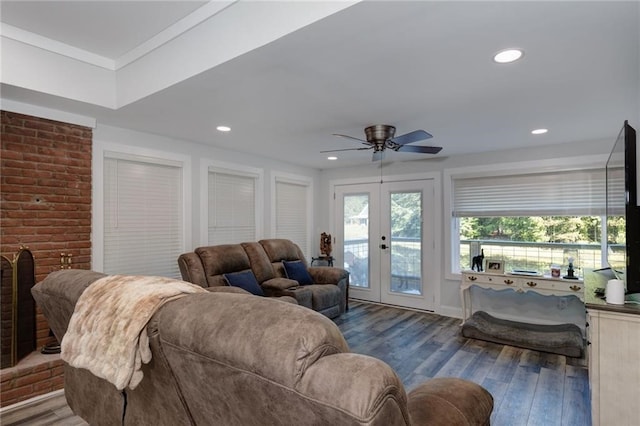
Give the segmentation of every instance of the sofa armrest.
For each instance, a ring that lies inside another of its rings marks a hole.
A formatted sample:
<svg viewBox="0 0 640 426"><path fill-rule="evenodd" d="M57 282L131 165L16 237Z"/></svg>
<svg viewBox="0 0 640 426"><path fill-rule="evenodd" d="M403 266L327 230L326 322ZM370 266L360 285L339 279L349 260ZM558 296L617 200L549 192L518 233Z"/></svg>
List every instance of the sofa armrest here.
<svg viewBox="0 0 640 426"><path fill-rule="evenodd" d="M295 387L299 392L330 407L345 412L354 419L353 423L362 424L391 426L411 424L406 406L407 397L402 383L393 369L382 361L372 357L353 353L338 353L324 355L306 369Z"/></svg>
<svg viewBox="0 0 640 426"><path fill-rule="evenodd" d="M273 278L265 281L260 284L264 289L275 290L283 290L297 287L300 285L297 281L285 278L281 278L277 277L278 278Z"/></svg>
<svg viewBox="0 0 640 426"><path fill-rule="evenodd" d="M178 263L182 278L185 281L205 287L209 287L203 265L199 255L194 252L181 254L178 258Z"/></svg>
<svg viewBox="0 0 640 426"><path fill-rule="evenodd" d="M408 409L413 425L489 425L491 415L493 408L493 397L488 391L478 384L460 378L435 378L421 384L410 392L408 396Z"/></svg>
<svg viewBox="0 0 640 426"><path fill-rule="evenodd" d="M314 284L336 284L342 279L348 277L348 272L343 269L335 267L309 267L308 271L310 275L313 280Z"/></svg>

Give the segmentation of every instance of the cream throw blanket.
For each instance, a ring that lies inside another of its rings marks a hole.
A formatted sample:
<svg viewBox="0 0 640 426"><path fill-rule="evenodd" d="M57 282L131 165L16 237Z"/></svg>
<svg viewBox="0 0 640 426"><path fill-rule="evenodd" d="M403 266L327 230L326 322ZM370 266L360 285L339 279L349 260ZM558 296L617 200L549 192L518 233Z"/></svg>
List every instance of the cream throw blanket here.
<svg viewBox="0 0 640 426"><path fill-rule="evenodd" d="M133 389L139 384L143 376L141 369L142 363L147 363L152 359L147 332L147 323L153 315L164 303L191 293L206 292L204 288L182 281L161 277L113 275L99 279L86 288L79 298L69 324L68 329L61 343L61 358L75 368L86 368L95 375L111 382L120 391L126 387Z"/></svg>

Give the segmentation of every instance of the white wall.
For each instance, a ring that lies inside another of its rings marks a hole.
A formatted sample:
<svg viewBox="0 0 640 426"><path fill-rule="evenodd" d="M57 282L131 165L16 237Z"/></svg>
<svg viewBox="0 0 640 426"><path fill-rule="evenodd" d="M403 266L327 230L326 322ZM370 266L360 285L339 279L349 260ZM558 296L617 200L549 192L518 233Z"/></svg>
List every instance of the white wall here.
<svg viewBox="0 0 640 426"><path fill-rule="evenodd" d="M517 149L492 153L472 154L384 164L382 171L383 176L440 172L446 169L496 164L496 168L505 163L528 161L539 161L542 168L548 160L564 159L568 164L574 161L576 157L602 155L604 168L606 156L613 145L616 135L612 135L611 140L599 140L568 143L551 146L542 146L538 148ZM517 311L513 311L514 303L512 296L499 297L487 296L486 292L475 292L474 306L484 310L498 312L506 306L510 307L506 312L527 312L532 319L536 317L554 320L554 317L569 322L584 323L584 305L571 303L567 306L563 303L552 304L544 306L532 296L525 300L524 305L518 307ZM442 279L435 303L436 312L444 315L461 317L461 306L459 296L459 278L446 279L444 248L439 260ZM371 178L373 182L380 182L380 167L373 163L364 167L341 169L331 169L322 171L319 189L321 199L332 200L331 181L342 179L363 178ZM331 203L317 205L318 227L335 234L335 230L330 228ZM449 226L449 219L445 217L444 199L435 200L442 211L443 223L436 227L437 232L441 232L440 239L445 242L445 227ZM444 187L441 192L444 196Z"/></svg>
<svg viewBox="0 0 640 426"><path fill-rule="evenodd" d="M280 173L294 174L311 178L313 182L313 187L317 189L319 182L319 171L248 154L230 151L182 140L178 140L130 130L98 124L94 131L94 146L125 145L142 149L172 153L190 158L191 168L191 221L192 231L190 237L190 246L186 250L191 250L200 245L202 233L207 234L207 229L200 229L200 218L201 202L207 202L200 199L201 186L207 183L200 181L200 159L208 159L218 162L240 164L264 170L265 191L264 196L264 209L263 238L271 238L271 202L273 189L270 185L272 175ZM313 205L323 205L319 198L319 192L315 190ZM312 247L319 246L319 233L315 232L312 243ZM98 181L93 181L94 188L102 184ZM100 201L94 199L94 204Z"/></svg>

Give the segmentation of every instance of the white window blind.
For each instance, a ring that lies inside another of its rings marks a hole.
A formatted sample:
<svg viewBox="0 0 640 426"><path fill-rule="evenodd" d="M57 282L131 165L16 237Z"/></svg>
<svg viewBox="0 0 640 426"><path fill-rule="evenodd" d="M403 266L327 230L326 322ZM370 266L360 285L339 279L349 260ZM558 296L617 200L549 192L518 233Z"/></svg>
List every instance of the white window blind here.
<svg viewBox="0 0 640 426"><path fill-rule="evenodd" d="M105 157L104 162L104 272L111 274L134 274L164 276L175 278L180 278L177 259L183 250L183 219L182 168L177 165L160 164L131 158L127 159Z"/></svg>
<svg viewBox="0 0 640 426"><path fill-rule="evenodd" d="M453 178L453 217L537 216L580 216L603 215L605 208L605 184L604 169L589 169L591 170L564 171L502 176Z"/></svg>
<svg viewBox="0 0 640 426"><path fill-rule="evenodd" d="M208 176L208 242L212 245L238 243L256 240L256 177L238 175L219 172L209 171Z"/></svg>
<svg viewBox="0 0 640 426"><path fill-rule="evenodd" d="M305 252L308 246L308 217L307 192L309 189L307 185L281 181L276 181L276 221L275 238L281 238L288 239L294 242Z"/></svg>
<svg viewBox="0 0 640 426"><path fill-rule="evenodd" d="M625 170L623 166L618 167L612 167L607 170L607 192L606 196L608 197L607 204L607 216L623 215L625 210L626 202L628 194L625 194Z"/></svg>

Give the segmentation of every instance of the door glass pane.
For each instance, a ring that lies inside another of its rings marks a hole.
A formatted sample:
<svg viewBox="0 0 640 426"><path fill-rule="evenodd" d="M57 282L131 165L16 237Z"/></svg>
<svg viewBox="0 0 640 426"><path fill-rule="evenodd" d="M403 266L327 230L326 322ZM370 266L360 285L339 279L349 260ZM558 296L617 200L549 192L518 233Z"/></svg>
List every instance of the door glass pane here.
<svg viewBox="0 0 640 426"><path fill-rule="evenodd" d="M422 229L422 192L396 192L390 194L391 200L391 239L390 243L391 253L391 282L390 290L397 293L422 295L421 259Z"/></svg>
<svg viewBox="0 0 640 426"><path fill-rule="evenodd" d="M350 272L350 286L369 288L369 194L351 194L344 196L344 253L344 268Z"/></svg>

